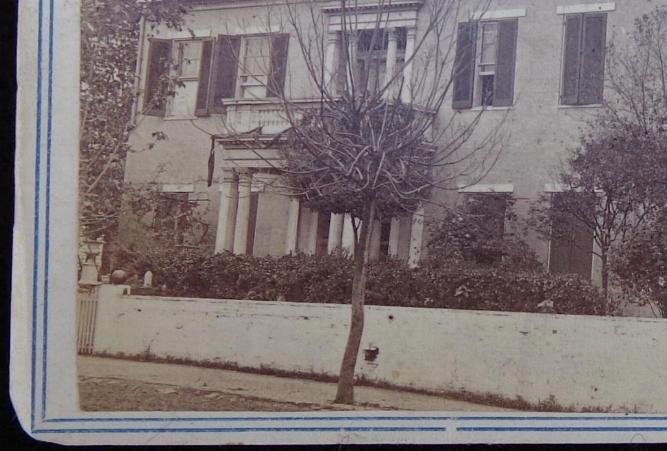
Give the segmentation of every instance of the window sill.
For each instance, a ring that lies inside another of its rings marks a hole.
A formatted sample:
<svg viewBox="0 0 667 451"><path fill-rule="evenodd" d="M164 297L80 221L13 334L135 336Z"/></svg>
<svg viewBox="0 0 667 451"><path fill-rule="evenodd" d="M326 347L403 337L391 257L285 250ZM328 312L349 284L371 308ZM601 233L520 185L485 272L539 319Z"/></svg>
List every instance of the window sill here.
<svg viewBox="0 0 667 451"><path fill-rule="evenodd" d="M513 105L511 106L488 106L486 107L478 106L471 108L470 107L470 111L504 111L511 110L515 107Z"/></svg>
<svg viewBox="0 0 667 451"><path fill-rule="evenodd" d="M605 105L601 104L594 104L574 105L562 104L558 104L557 107L559 109L578 109L597 108L601 108Z"/></svg>
<svg viewBox="0 0 667 451"><path fill-rule="evenodd" d="M164 121L187 121L200 119L199 117L195 116L166 116L162 119L164 119Z"/></svg>
<svg viewBox="0 0 667 451"><path fill-rule="evenodd" d="M250 105L263 105L280 104L282 103L281 99L278 97L254 98L251 97L247 98L235 98L223 99L222 102L223 103L222 108L229 106ZM321 98L302 98L300 99L287 99L291 103L319 103Z"/></svg>

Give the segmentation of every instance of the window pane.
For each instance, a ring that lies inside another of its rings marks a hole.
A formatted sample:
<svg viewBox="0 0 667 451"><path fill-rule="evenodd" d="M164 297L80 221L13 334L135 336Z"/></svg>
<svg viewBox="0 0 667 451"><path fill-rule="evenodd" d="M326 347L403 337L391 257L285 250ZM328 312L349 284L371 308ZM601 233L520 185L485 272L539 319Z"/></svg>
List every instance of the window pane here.
<svg viewBox="0 0 667 451"><path fill-rule="evenodd" d="M485 106L489 106L493 105L494 93L494 75L486 75L481 77L481 105Z"/></svg>
<svg viewBox="0 0 667 451"><path fill-rule="evenodd" d="M246 50L244 62L243 73L247 75L268 75L270 58L268 41L267 37L262 36L260 37L251 37L246 40Z"/></svg>
<svg viewBox="0 0 667 451"><path fill-rule="evenodd" d="M179 46L180 57L179 64L179 73L181 78L197 78L199 73L201 53L202 43L201 41L188 41L184 42L181 42Z"/></svg>
<svg viewBox="0 0 667 451"><path fill-rule="evenodd" d="M480 64L486 65L488 64L496 64L497 42L497 23L483 23L482 26Z"/></svg>

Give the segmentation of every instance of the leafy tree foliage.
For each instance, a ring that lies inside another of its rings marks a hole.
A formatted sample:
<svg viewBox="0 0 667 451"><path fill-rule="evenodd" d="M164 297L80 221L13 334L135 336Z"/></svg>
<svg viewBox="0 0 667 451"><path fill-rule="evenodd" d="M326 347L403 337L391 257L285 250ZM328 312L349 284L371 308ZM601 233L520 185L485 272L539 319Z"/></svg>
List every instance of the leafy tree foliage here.
<svg viewBox="0 0 667 451"><path fill-rule="evenodd" d="M143 1L139 0L83 0L81 8L81 102L79 187L80 193L80 221L82 234L94 239L104 234L108 242L114 239L117 233L123 187L124 167L127 153L133 151L128 144L128 136L133 127L132 114L139 88L137 77L137 60L142 20L150 31L162 22L170 27L180 28L185 10L178 0ZM156 140L164 139L165 135L158 131L153 135ZM166 90L158 96L170 95Z"/></svg>
<svg viewBox="0 0 667 451"><path fill-rule="evenodd" d="M584 225L592 234L598 249L595 253L600 257L603 289L607 294L609 284L611 256L616 255L623 260L623 254L646 246L657 251L652 242L639 243L644 239L653 240L655 235L647 232L648 223L656 224L655 219L664 211L667 199L667 64L667 7L659 6L650 13L637 18L632 32L615 36L607 51L606 99L604 107L589 124L588 132L581 139L580 147L572 151L557 179L563 189L558 202L553 202L550 195L543 196L533 210L535 221L543 232L552 238L555 231L552 225L560 219L574 219ZM622 273L624 278L633 279L631 266L626 265ZM637 266L638 275L645 270Z"/></svg>
<svg viewBox="0 0 667 451"><path fill-rule="evenodd" d="M504 269L517 272L525 271L530 272L543 268L535 254L524 240L520 237L523 227L513 208L515 200L510 194L467 194L458 206L446 210L443 217L432 228L428 245L428 264L433 267L445 268L452 267L466 267L472 269Z"/></svg>

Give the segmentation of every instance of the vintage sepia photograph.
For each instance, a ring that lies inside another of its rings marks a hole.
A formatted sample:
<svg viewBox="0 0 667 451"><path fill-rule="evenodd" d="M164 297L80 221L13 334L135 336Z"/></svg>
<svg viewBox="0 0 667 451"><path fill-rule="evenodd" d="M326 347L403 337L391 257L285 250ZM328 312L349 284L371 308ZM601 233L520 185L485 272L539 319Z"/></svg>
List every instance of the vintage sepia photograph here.
<svg viewBox="0 0 667 451"><path fill-rule="evenodd" d="M667 133L667 0L80 0L80 111L78 161L78 259L76 305L76 372L79 408L85 412L338 412L391 411L481 413L510 416L529 412L571 414L667 414Z"/></svg>

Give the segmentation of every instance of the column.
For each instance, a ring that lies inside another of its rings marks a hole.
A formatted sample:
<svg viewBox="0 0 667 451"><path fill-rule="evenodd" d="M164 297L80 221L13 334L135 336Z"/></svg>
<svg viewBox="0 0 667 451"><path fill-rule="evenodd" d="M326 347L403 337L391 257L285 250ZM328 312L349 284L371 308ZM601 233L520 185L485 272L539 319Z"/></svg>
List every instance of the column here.
<svg viewBox="0 0 667 451"><path fill-rule="evenodd" d="M350 255L354 255L354 231L352 222L352 218L350 214L344 214L344 220L342 238L342 248Z"/></svg>
<svg viewBox="0 0 667 451"><path fill-rule="evenodd" d="M306 251L307 253L312 255L316 254L317 248L317 242L319 214L316 210L311 210L310 218L308 239L307 243L308 245Z"/></svg>
<svg viewBox="0 0 667 451"><path fill-rule="evenodd" d="M341 247L342 243L342 237L344 221L344 215L332 213L331 217L329 230L327 252L330 254L336 249Z"/></svg>
<svg viewBox="0 0 667 451"><path fill-rule="evenodd" d="M398 257L398 251L400 232L400 218L395 217L391 219L388 250L389 257Z"/></svg>
<svg viewBox="0 0 667 451"><path fill-rule="evenodd" d="M327 41L325 53L325 60L323 84L329 92L332 94L336 93L335 77L338 67L337 61L338 63L339 54L338 50L340 46L340 34L335 31L327 33Z"/></svg>
<svg viewBox="0 0 667 451"><path fill-rule="evenodd" d="M288 255L296 253L297 249L298 228L300 205L299 199L296 197L291 197L288 213L288 219L286 235L286 244L285 253Z"/></svg>
<svg viewBox="0 0 667 451"><path fill-rule="evenodd" d="M381 240L381 224L379 220L375 220L372 227L371 231L371 235L369 236L370 242L370 254L369 256L371 260L377 260L380 254Z"/></svg>
<svg viewBox="0 0 667 451"><path fill-rule="evenodd" d="M391 86L387 86L392 78L395 74L397 53L397 38L395 29L390 29L388 32L388 45L386 59L385 78L384 83L387 88L383 96L388 99L393 98L394 90L393 88L394 84L393 82Z"/></svg>
<svg viewBox="0 0 667 451"><path fill-rule="evenodd" d="M420 205L413 215L411 230L409 257L408 263L410 267L414 267L418 266L421 256L423 235L424 217L424 209L423 205Z"/></svg>
<svg viewBox="0 0 667 451"><path fill-rule="evenodd" d="M413 61L409 59L412 58L415 50L416 31L416 27L408 27L407 30L405 56L405 64L403 68L403 87L401 93L401 100L405 103L411 103L413 99L412 96L412 73Z"/></svg>
<svg viewBox="0 0 667 451"><path fill-rule="evenodd" d="M252 175L247 171L239 173L238 190L238 203L234 236L234 241L233 250L234 254L241 255L246 253L247 249L248 232L250 215L250 205L251 187Z"/></svg>
<svg viewBox="0 0 667 451"><path fill-rule="evenodd" d="M221 184L219 187L220 197L216 235L214 253L220 253L224 251L233 251L234 231L236 219L236 214L238 198L238 186L235 175L231 170L224 170Z"/></svg>
<svg viewBox="0 0 667 451"><path fill-rule="evenodd" d="M351 76L356 70L357 65L356 60L357 49L358 43L358 37L355 31L348 31L348 38L347 43L349 58L349 63L351 67L346 67L346 75L348 84L351 90L352 83ZM346 57L343 53L340 57ZM355 88L356 90L356 83Z"/></svg>

